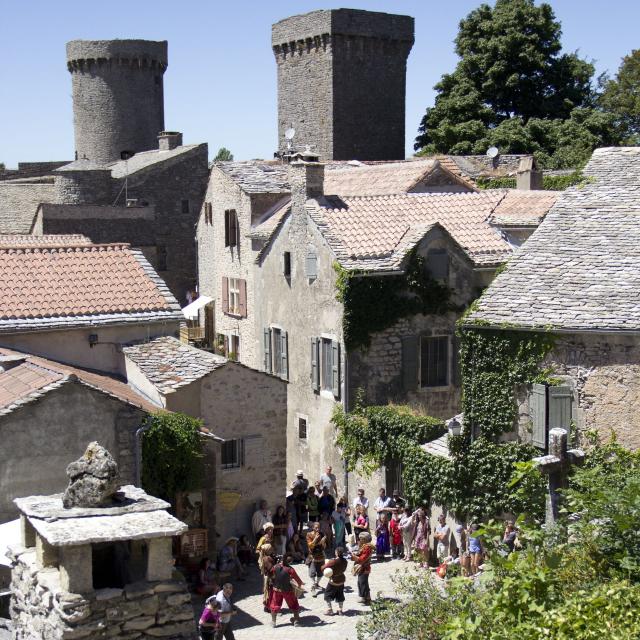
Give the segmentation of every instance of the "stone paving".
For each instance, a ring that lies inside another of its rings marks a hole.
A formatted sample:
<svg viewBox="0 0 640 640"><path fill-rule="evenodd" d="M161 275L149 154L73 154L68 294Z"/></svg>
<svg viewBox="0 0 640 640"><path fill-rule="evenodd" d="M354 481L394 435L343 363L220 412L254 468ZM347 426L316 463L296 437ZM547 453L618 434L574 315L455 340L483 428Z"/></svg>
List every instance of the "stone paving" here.
<svg viewBox="0 0 640 640"><path fill-rule="evenodd" d="M272 628L270 615L262 610L262 579L256 567L252 567L248 579L244 582L236 582L233 600L240 612L233 619L233 629L236 640L307 640L311 637L315 640L356 640L356 623L369 611L369 607L358 603L357 578L350 573L350 562L346 583L345 592L344 615L325 616L326 605L321 591L315 599L308 592L301 600L300 626L294 628L290 622L290 615L287 609L283 609L284 613L278 616L277 627ZM380 564L374 562L370 579L372 597L394 598L396 595L391 578L399 571L405 572L416 565L388 559ZM293 565L308 589L311 584L305 564ZM321 584L326 584L325 578ZM199 607L200 603L193 605Z"/></svg>

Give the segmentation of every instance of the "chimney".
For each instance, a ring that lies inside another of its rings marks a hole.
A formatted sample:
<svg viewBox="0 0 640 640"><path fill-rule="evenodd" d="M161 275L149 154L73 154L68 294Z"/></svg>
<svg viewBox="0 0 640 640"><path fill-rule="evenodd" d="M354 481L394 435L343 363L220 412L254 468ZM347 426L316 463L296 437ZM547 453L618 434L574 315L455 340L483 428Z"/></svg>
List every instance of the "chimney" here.
<svg viewBox="0 0 640 640"><path fill-rule="evenodd" d="M182 132L163 131L158 134L159 150L170 150L174 149L179 146L182 146Z"/></svg>
<svg viewBox="0 0 640 640"><path fill-rule="evenodd" d="M535 158L532 156L527 156L520 160L517 172L517 190L540 190L543 188L542 181L542 172L537 169Z"/></svg>
<svg viewBox="0 0 640 640"><path fill-rule="evenodd" d="M304 206L307 200L320 197L324 195L324 173L325 165L319 162L317 157L309 154L296 154L289 165L289 179L292 203Z"/></svg>

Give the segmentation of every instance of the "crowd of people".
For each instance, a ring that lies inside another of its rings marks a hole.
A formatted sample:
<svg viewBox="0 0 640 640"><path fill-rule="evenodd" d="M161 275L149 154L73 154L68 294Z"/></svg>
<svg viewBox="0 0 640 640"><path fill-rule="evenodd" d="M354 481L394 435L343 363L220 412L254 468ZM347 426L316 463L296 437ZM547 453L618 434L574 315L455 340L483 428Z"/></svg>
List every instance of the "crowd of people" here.
<svg viewBox="0 0 640 640"><path fill-rule="evenodd" d="M357 577L359 603L371 604L369 581L372 564L393 560L418 563L420 567L432 569L444 578L449 567L459 564L461 576L473 577L482 570L484 551L478 525L473 523L467 528L458 525L453 533L443 513L432 526L426 508L411 509L396 490L389 496L383 487L371 505L364 488L358 488L356 497L350 504L345 496L339 497L336 480L329 466L317 482L311 485L299 469L284 503L271 512L266 501L262 501L251 519L253 542L244 536L227 540L219 553L218 568L228 572L238 580L243 580L249 566L256 560L263 579L263 606L274 627L285 603L292 615L291 624L299 625L300 598L305 591L305 583L293 564L306 565L312 598L322 595L326 605L325 616L342 615L345 601L345 582L351 560L351 574ZM230 583L220 587L208 577L208 560L204 559L199 576L199 591L208 598L201 620L201 638L234 640L230 622L233 611L223 611L225 588L229 592ZM512 522L507 522L503 542L507 551L512 551L517 543L517 532Z"/></svg>

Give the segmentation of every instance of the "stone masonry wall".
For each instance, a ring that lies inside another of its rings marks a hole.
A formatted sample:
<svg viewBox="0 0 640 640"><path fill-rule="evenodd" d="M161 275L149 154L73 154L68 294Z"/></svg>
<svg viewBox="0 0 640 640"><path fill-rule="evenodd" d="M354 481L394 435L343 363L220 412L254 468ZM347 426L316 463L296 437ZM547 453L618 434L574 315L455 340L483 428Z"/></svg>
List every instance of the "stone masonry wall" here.
<svg viewBox="0 0 640 640"><path fill-rule="evenodd" d="M19 548L12 549L11 558L13 564L11 605L15 640L73 640L115 638L122 640L148 640L160 638L167 640L196 640L198 636L196 632L190 595L184 582L175 571L172 580L132 583L123 589L107 588L84 594L69 593L61 587L60 569L53 567L41 567L37 561L35 548Z"/></svg>
<svg viewBox="0 0 640 640"><path fill-rule="evenodd" d="M0 522L5 522L17 517L17 510L13 502L14 498L63 491L67 485L66 466L83 454L89 441L97 441L111 452L119 466L123 484L134 483L134 450L135 432L146 416L145 412L79 383L67 383L39 399L0 417L0 430L3 444L0 448Z"/></svg>
<svg viewBox="0 0 640 640"><path fill-rule="evenodd" d="M17 182L0 182L0 234L30 233L40 202L56 202L57 196L53 179L34 179L33 181Z"/></svg>

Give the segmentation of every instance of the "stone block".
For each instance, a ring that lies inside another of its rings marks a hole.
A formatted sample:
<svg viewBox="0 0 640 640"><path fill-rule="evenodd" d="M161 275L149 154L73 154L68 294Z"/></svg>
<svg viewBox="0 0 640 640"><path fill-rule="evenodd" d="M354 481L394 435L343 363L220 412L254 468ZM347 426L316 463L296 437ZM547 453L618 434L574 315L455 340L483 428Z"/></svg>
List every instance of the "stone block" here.
<svg viewBox="0 0 640 640"><path fill-rule="evenodd" d="M185 583L180 581L172 581L168 582L162 582L154 586L154 591L157 593L167 593L180 592L186 589Z"/></svg>
<svg viewBox="0 0 640 640"><path fill-rule="evenodd" d="M180 608L170 608L160 611L157 616L157 624L163 624L185 621L193 619L194 615L191 605Z"/></svg>
<svg viewBox="0 0 640 640"><path fill-rule="evenodd" d="M36 532L34 528L28 520L24 514L20 514L20 520L21 542L25 548L36 547Z"/></svg>
<svg viewBox="0 0 640 640"><path fill-rule="evenodd" d="M154 615L158 612L159 606L159 600L157 595L135 602L139 610L141 614L148 615Z"/></svg>
<svg viewBox="0 0 640 640"><path fill-rule="evenodd" d="M105 601L120 597L123 595L123 590L115 588L104 588L102 589L96 590L95 595L97 601Z"/></svg>
<svg viewBox="0 0 640 640"><path fill-rule="evenodd" d="M143 617L134 618L125 622L122 628L123 631L127 631L136 630L141 631L146 629L154 625L156 621L154 616L141 616Z"/></svg>
<svg viewBox="0 0 640 640"><path fill-rule="evenodd" d="M156 538L148 540L147 581L165 581L171 579L173 570L172 545L172 539L168 537L166 538Z"/></svg>
<svg viewBox="0 0 640 640"><path fill-rule="evenodd" d="M152 627L146 629L145 632L148 636L155 637L165 637L176 636L180 637L183 635L191 634L195 637L196 630L195 625L195 621L193 621Z"/></svg>
<svg viewBox="0 0 640 640"><path fill-rule="evenodd" d="M167 606L177 606L191 602L191 596L187 593L183 593L179 594L172 595L167 597L166 602Z"/></svg>
<svg viewBox="0 0 640 640"><path fill-rule="evenodd" d="M93 591L92 558L92 552L91 545L80 545L78 546L65 546L59 548L59 564L61 581L61 585L64 590L73 593L87 593Z"/></svg>
<svg viewBox="0 0 640 640"><path fill-rule="evenodd" d="M152 596L154 593L154 588L146 582L142 581L126 585L124 590L127 600L132 600L140 598L147 596Z"/></svg>
<svg viewBox="0 0 640 640"><path fill-rule="evenodd" d="M35 537L36 558L39 567L55 567L58 563L58 553L56 548L52 546L37 533Z"/></svg>

